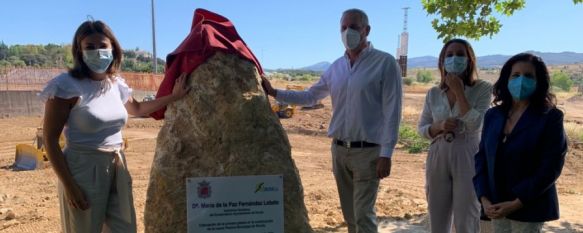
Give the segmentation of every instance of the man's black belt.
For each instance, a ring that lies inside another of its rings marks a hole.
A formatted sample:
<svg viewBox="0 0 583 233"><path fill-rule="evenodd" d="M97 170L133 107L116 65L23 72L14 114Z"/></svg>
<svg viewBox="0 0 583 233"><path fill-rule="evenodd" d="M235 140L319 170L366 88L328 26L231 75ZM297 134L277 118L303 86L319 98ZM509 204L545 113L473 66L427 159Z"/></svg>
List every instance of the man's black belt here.
<svg viewBox="0 0 583 233"><path fill-rule="evenodd" d="M336 144L342 146L343 146L349 149L352 148L364 148L380 146L377 144L364 141L344 141L336 139L334 139L335 143Z"/></svg>

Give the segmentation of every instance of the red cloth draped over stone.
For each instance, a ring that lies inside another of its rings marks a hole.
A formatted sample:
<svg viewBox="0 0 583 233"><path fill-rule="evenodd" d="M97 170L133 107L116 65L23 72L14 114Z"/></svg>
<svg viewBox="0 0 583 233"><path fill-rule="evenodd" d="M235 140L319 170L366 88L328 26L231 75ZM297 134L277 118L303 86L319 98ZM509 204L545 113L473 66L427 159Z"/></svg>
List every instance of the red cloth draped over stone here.
<svg viewBox="0 0 583 233"><path fill-rule="evenodd" d="M264 74L260 64L255 56L238 34L233 24L226 18L222 16L204 9L196 9L194 13L194 17L190 33L177 48L167 56L165 76L157 92L156 99L171 94L175 83L175 79L183 72L192 73L195 69L218 51L225 53L235 54L254 63L260 74ZM165 107L149 115L158 120L164 119Z"/></svg>

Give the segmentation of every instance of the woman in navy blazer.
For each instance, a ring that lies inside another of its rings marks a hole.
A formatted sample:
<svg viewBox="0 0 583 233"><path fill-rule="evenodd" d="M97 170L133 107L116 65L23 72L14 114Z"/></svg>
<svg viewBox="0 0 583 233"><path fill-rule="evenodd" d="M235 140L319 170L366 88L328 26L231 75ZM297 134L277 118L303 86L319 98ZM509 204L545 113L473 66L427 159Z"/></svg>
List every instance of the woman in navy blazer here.
<svg viewBox="0 0 583 233"><path fill-rule="evenodd" d="M563 126L563 112L557 109L555 96L550 91L550 78L547 68L541 58L527 53L522 53L512 57L504 64L499 78L494 87L494 106L485 114L483 130L478 152L475 157L476 167L476 174L473 180L476 193L486 216L493 219L494 232L540 232L545 221L555 220L559 218L559 207L555 183L561 172L567 150L567 141Z"/></svg>

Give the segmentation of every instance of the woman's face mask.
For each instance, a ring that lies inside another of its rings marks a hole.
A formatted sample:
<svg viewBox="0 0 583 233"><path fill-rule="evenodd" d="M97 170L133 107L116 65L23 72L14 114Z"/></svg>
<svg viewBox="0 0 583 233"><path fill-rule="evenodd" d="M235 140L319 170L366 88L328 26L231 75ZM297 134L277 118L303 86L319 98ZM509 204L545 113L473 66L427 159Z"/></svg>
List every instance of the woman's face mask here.
<svg viewBox="0 0 583 233"><path fill-rule="evenodd" d="M466 69L467 65L467 57L463 56L449 56L444 59L444 67L446 72L455 74L459 74L463 73Z"/></svg>
<svg viewBox="0 0 583 233"><path fill-rule="evenodd" d="M536 75L536 71L534 65L529 62L518 62L513 65L511 71L510 76L507 87L514 100L526 100L530 98L535 91L537 86Z"/></svg>
<svg viewBox="0 0 583 233"><path fill-rule="evenodd" d="M534 77L529 77L522 75L518 76L511 79L510 79L508 83L508 89L512 96L514 100L525 100L529 98L534 92L536 89L536 81Z"/></svg>
<svg viewBox="0 0 583 233"><path fill-rule="evenodd" d="M96 73L101 74L106 72L113 60L112 49L94 49L92 50L83 50L83 60L90 70Z"/></svg>
<svg viewBox="0 0 583 233"><path fill-rule="evenodd" d="M467 57L469 53L466 48L465 43L456 42L452 42L447 45L444 52L445 57L443 62L444 70L448 73L458 75L463 73L467 68L469 58Z"/></svg>

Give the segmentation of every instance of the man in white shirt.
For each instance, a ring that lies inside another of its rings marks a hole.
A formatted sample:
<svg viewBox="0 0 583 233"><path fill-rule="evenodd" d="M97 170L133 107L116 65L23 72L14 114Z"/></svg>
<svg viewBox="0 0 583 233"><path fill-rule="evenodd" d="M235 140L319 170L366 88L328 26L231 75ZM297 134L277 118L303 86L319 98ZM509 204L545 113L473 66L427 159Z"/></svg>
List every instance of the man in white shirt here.
<svg viewBox="0 0 583 233"><path fill-rule="evenodd" d="M306 91L290 91L274 89L267 79L263 78L263 85L268 94L283 102L307 105L311 105L331 94L333 113L327 134L333 138L332 146L333 170L337 185L344 218L348 225L349 233L378 233L374 208L380 179L388 177L391 169L391 158L398 136L398 129L400 121L402 95L400 71L394 58L389 54L373 48L367 37L370 31L367 15L360 9L349 9L344 12L341 19L341 35L346 51L344 55L335 61L321 77L319 81Z"/></svg>

